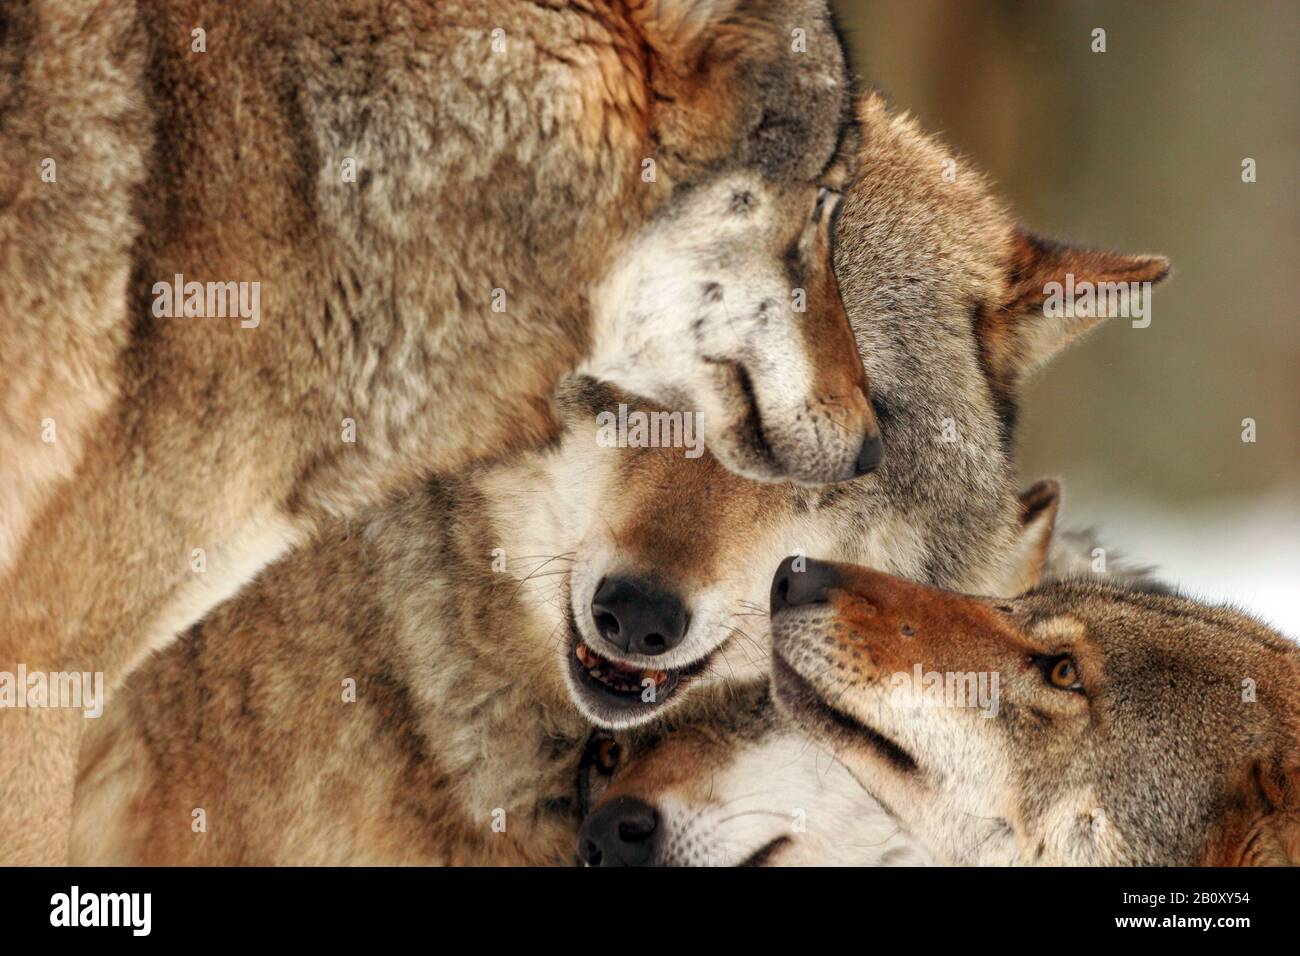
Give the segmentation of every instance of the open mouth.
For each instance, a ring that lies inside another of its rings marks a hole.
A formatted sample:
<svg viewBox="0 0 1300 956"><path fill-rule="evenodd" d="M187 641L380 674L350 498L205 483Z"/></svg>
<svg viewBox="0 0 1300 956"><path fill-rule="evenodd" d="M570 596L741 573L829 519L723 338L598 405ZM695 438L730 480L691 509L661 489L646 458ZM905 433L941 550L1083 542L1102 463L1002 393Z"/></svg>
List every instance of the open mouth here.
<svg viewBox="0 0 1300 956"><path fill-rule="evenodd" d="M598 652L581 639L573 612L569 609L569 643L568 666L575 688L584 697L584 702L601 712L614 717L646 711L663 704L675 696L688 680L704 670L712 657L712 653L685 667L676 669L658 669L616 660Z"/></svg>
<svg viewBox="0 0 1300 956"><path fill-rule="evenodd" d="M872 750L901 774L910 775L918 772L919 766L914 757L896 742L852 716L828 704L814 686L801 675L778 653L773 653L773 677L778 699L788 707L795 718L834 740L843 740Z"/></svg>
<svg viewBox="0 0 1300 956"><path fill-rule="evenodd" d="M675 676L665 670L647 669L606 658L597 653L584 642L578 641L574 649L574 656L581 668L579 674L589 684L614 695L634 695L639 697L653 685L656 698L668 692L670 683L675 687Z"/></svg>

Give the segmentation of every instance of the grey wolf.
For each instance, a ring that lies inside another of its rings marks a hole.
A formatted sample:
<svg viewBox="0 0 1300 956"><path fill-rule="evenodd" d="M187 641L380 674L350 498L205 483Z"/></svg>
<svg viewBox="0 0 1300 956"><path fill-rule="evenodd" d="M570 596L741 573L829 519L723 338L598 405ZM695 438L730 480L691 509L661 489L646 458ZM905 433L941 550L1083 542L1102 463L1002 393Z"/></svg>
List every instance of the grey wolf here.
<svg viewBox="0 0 1300 956"><path fill-rule="evenodd" d="M717 685L651 727L615 744L617 760L607 769L608 783L594 772L590 791L600 797L578 832L576 861L585 866L855 866L928 865L932 860L924 848L873 802L847 770L774 707L767 678Z"/></svg>
<svg viewBox="0 0 1300 956"><path fill-rule="evenodd" d="M615 740L586 782L593 807L578 833L577 861L586 866L758 866L933 866L937 857L863 789L831 747L822 750L799 723L774 704L767 677L750 683L723 683L662 720ZM1042 481L1021 494L1023 535L1008 560L1018 563L1011 575L1031 587L1040 580L1093 574L1092 553L1099 545L1094 534L1056 528L1061 492L1055 482ZM1135 584L1153 582L1151 569L1129 563L1111 551L1104 579ZM1047 546L1046 563L1037 558Z"/></svg>
<svg viewBox="0 0 1300 956"><path fill-rule="evenodd" d="M1082 579L1047 582L1014 599L968 597L855 566L811 563L798 589L777 573L772 608L773 684L777 700L794 721L829 748L879 804L940 861L951 864L1178 866L1286 865L1300 863L1300 647L1238 610L1199 603L1158 586ZM919 664L940 673L999 673L1002 712L989 720L964 707L910 705L891 694L891 676Z"/></svg>
<svg viewBox="0 0 1300 956"><path fill-rule="evenodd" d="M873 469L882 453L862 370L831 269L830 228L855 142L843 58L822 0L659 0L653 3L358 2L232 4L214 0L138 0L131 4L38 0L6 6L0 134L7 155L0 288L6 368L1 421L0 668L103 671L111 684L319 526L400 494L427 476L554 440L553 386L577 369L704 415L718 461L753 478L824 483ZM0 756L0 844L6 862L60 859L81 724L58 713L0 713L6 745ZM257 321L208 317L207 302L162 302L178 275L199 289L244 284L259 297Z"/></svg>
<svg viewBox="0 0 1300 956"><path fill-rule="evenodd" d="M439 479L405 500L328 527L318 540L269 568L242 594L138 673L86 743L77 794L76 859L149 862L568 861L579 820L572 783L591 724L625 730L667 714L699 687L767 673L766 607L772 568L793 552L859 561L917 578L989 593L1016 593L1042 556L1041 548L1018 555L1024 527L1010 440L1017 394L1024 377L1090 324L1042 316L1040 281L1065 270L1165 271L1164 260L1087 252L1027 238L973 170L947 185L936 181L948 152L873 96L859 105L861 175L844 199L835 261L889 454L877 470L854 481L816 488L748 481L707 453L693 460L673 447L606 447L596 440L599 416L634 400L610 387L573 379L559 394L567 429L557 446L491 469ZM211 824L205 835L191 832L191 813L201 806ZM356 704L342 702L342 681L356 678ZM212 740L202 751L182 742L202 732ZM506 835L491 830L494 809L506 817ZM289 798L261 799L270 780ZM368 771L356 773L356 754L365 751Z"/></svg>

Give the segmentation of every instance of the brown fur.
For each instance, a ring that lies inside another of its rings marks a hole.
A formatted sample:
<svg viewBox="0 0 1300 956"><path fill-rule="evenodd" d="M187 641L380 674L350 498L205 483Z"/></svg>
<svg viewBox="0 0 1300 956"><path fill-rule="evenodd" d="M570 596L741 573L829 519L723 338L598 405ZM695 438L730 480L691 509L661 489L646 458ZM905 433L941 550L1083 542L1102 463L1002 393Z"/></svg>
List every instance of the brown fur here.
<svg viewBox="0 0 1300 956"><path fill-rule="evenodd" d="M396 802L421 820L420 802L456 801L444 838L463 848L496 838L487 825L490 808L503 806L509 819L549 819L536 844L513 849L530 860L558 851L563 841L544 835L577 826L576 810L538 811L578 760L583 722L564 679L579 639L613 655L593 632L591 604L598 582L613 574L651 578L689 609L692 628L679 648L656 658L624 662L690 672L670 706L708 683L759 675L768 669L764 615L772 567L792 551L862 561L922 579L997 593L1007 592L1007 555L1016 555L1015 579L1032 572L1034 544L1022 556L1022 515L1012 463L978 358L968 292L999 292L1007 275L993 234L1009 238L1015 226L975 180L950 193L934 187L942 149L904 118L864 106L863 175L846 197L838 231L837 266L861 351L871 373L889 453L879 470L854 482L814 488L746 481L707 454L688 460L680 448L601 448L594 439L595 414L635 399L587 381L574 381L560 393L568 427L557 447L414 496L353 523L329 525L321 540L269 567L250 590L204 623L198 684L175 677L194 665L175 647L149 663L94 731L98 741L78 789L78 860L143 860L155 845L180 860L277 861L368 858L349 838L337 849L319 845L331 833L364 829L373 807ZM367 744L390 755L360 775L351 722L388 699L364 696L350 712L316 670L315 659L368 661L362 637L382 622L393 627L393 666L393 682L414 702L411 718L385 728L389 736L419 736L425 758L447 775L438 796L405 786L391 744ZM324 687L284 720L233 725L212 761L182 747L194 727L221 728L202 716L208 700L230 696L240 674L263 674L253 685L273 700L307 684ZM313 810L286 833L278 809L265 806L266 779L275 776ZM669 708L654 705L633 716L583 711L590 719L615 728L653 719ZM289 760L303 733L317 733L328 755L309 765ZM205 837L188 831L193 807L223 805ZM129 811L137 794L166 793L149 817ZM323 797L318 789L326 766L350 788ZM410 840L413 857L447 859L441 845ZM305 638L320 645L313 654L276 651L282 632L290 646ZM960 422L962 441L946 444L937 435L949 415ZM1017 318L1051 335L1067 331L1031 312ZM1053 507L1031 512L1038 534L1050 530ZM344 605L380 593L365 615L347 614ZM545 740L567 740L540 764ZM176 689L154 704L146 700L153 687ZM338 594L319 596L324 581L339 581ZM467 536L450 547L445 527ZM490 856L505 841L480 843Z"/></svg>
<svg viewBox="0 0 1300 956"><path fill-rule="evenodd" d="M592 793L600 793L578 836L578 862L591 866L646 865L833 865L878 866L927 864L931 859L916 840L901 830L832 757L818 751L796 724L775 708L765 679L750 685L727 683L645 730L620 739L617 762L593 779ZM1035 586L1044 574L1060 499L1057 483L1042 480L1021 494L1022 529L1016 548L1007 556L1009 580ZM629 840L623 837L619 823L629 812L652 823Z"/></svg>
<svg viewBox="0 0 1300 956"><path fill-rule="evenodd" d="M837 269L842 286L850 284L845 262L873 272L873 283L888 294L887 304L913 321L932 309L944 315L961 315L978 346L978 362L990 399L1003 421L1007 437L1015 426L1016 399L1026 380L1056 352L1103 322L1097 318L1056 318L1043 315L1044 287L1072 273L1081 281L1161 281L1169 275L1169 262L1161 256L1122 254L1079 247L1043 239L1017 223L979 169L926 132L907 114L891 110L882 95L870 94L860 98L855 112L865 132L860 174L864 182L847 200L845 216L856 203L872 204L881 228L838 237ZM896 243L927 247L936 260L956 264L943 272L944 284L915 281L920 277L899 272L890 252ZM878 393L886 385L868 361L873 387Z"/></svg>
<svg viewBox="0 0 1300 956"><path fill-rule="evenodd" d="M0 347L0 525L0 571L10 563L30 523L57 482L70 476L119 390L118 365L128 334L126 302L130 251L140 229L132 210L133 191L145 180L145 157L153 140L146 109L129 81L141 68L145 52L129 6L111 2L81 2L40 7L31 3L7 4L0 52L0 143L5 146L0 182L0 316L5 318ZM57 90L57 105L36 106L51 90ZM42 176L46 161L53 161L51 183Z"/></svg>
<svg viewBox="0 0 1300 956"><path fill-rule="evenodd" d="M982 345L981 355L1000 403L1009 403L1021 384L1021 378L1034 370L1042 361L1034 338L1015 317L1042 307L1046 299L1045 286L1052 282L1062 282L1067 273L1074 275L1076 283L1160 282L1169 275L1169 262L1161 256L1132 256L1097 250L1080 251L1045 239L1018 228L1012 236L1006 289L999 298L981 303L975 317L975 326ZM1071 323L1070 338L1080 335L1103 320L1095 317L1077 319Z"/></svg>
<svg viewBox="0 0 1300 956"><path fill-rule="evenodd" d="M817 245L807 214L846 140L844 62L819 0L792 9L769 0L638 3L364 2L231 4L218 0L146 0L85 11L74 0L36 0L18 9L4 41L4 136L27 180L7 180L0 237L34 236L31 248L5 244L1 322L22 358L8 354L0 429L7 491L0 548L15 550L0 592L0 669L103 670L111 684L323 521L385 500L431 473L511 455L555 438L550 394L560 375L587 361L598 375L663 323L664 304L649 302L630 320L600 294L643 238L706 233L713 225L703 199L744 179L766 200L769 225ZM2 713L0 844L5 862L60 860L79 722L65 713ZM864 404L829 445L798 429L750 474L811 480L847 478L863 438L875 428ZM193 282L262 282L260 323L247 329L231 319L158 316L156 284L179 274ZM698 355L685 398L751 417L751 398L717 395ZM785 53L788 17L806 21L814 46L798 64ZM846 334L842 304L824 297L807 321ZM639 363L652 379L680 366L691 343L677 336L678 351ZM797 257L812 282L831 268L824 244ZM59 187L37 183L37 158L49 152L63 164ZM61 441L53 448L37 441L43 418L55 418ZM792 121L771 137L757 121L766 113ZM865 385L855 354L830 357ZM509 54L491 52L491 30L504 26ZM639 175L644 157L658 161L653 183ZM195 28L206 30L206 53L190 49ZM356 183L343 181L341 163L357 160ZM496 288L507 292L506 312L491 310ZM784 261L769 256L764 274L778 275ZM814 87L822 93L820 109L805 110Z"/></svg>
<svg viewBox="0 0 1300 956"><path fill-rule="evenodd" d="M1296 837L1300 756L1300 648L1243 613L1205 605L1155 589L1081 580L1049 583L1013 600L970 598L861 568L835 564L822 569L831 579L826 601L780 609L773 618L777 698L800 723L833 748L867 790L938 856L949 863L1033 863L1087 865L1246 865L1300 863ZM916 707L891 697L897 674L910 675L918 664L927 673L1000 675L1000 711L992 720L953 702ZM1052 685L1049 675L1066 654L1073 674Z"/></svg>
<svg viewBox="0 0 1300 956"><path fill-rule="evenodd" d="M481 524L465 518L482 506L469 488L434 486L377 516L335 531L300 558L282 561L135 675L88 735L84 752L72 860L140 864L555 864L570 857L577 810L572 797L586 725L567 704L550 648L517 631L488 624L517 617L516 582L501 575L483 585L444 572L476 561L494 544ZM344 680L355 680L356 703L345 701ZM196 808L205 814L206 832L194 832ZM504 832L493 830L496 809L504 811Z"/></svg>

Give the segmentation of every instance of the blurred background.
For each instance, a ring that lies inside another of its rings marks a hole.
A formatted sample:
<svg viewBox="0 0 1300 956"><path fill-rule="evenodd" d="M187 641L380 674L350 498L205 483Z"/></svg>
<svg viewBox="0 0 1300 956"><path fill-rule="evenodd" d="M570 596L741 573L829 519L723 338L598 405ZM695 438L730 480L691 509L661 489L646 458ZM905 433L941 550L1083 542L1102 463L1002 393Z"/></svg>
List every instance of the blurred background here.
<svg viewBox="0 0 1300 956"><path fill-rule="evenodd" d="M1097 525L1110 547L1161 568L1165 577L1202 598L1229 599L1300 639L1300 342L1295 289L1300 218L1300 4L1293 0L1229 2L1190 0L834 0L856 73L990 173L1024 224L1049 237L1125 251L1163 253L1173 261L1173 277L1153 292L1151 327L1135 330L1125 318L1107 322L1048 366L1026 395L1019 457L1025 481L1050 474L1063 478L1065 526ZM1242 182L1243 159L1256 160L1256 183ZM1256 442L1241 440L1246 417L1256 421ZM1092 52L1095 28L1105 29L1105 53Z"/></svg>

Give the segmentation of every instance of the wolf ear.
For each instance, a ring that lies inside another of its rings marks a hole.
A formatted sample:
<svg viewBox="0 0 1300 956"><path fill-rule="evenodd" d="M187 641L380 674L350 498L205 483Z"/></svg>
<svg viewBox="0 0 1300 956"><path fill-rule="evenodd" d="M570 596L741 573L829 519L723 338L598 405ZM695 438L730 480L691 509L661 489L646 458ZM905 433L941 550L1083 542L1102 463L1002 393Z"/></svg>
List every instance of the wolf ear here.
<svg viewBox="0 0 1300 956"><path fill-rule="evenodd" d="M1264 818L1263 827L1270 836L1275 858L1261 862L1285 865L1300 866L1300 764L1296 763L1296 754L1293 750L1283 756L1283 760L1289 759L1291 763L1276 774L1261 772L1259 776L1261 789L1272 812Z"/></svg>
<svg viewBox="0 0 1300 956"><path fill-rule="evenodd" d="M1235 786L1231 787L1221 802L1225 808L1216 828L1211 832L1203 864L1211 866L1281 866L1300 865L1300 765L1295 765L1296 754L1292 749L1272 762L1276 769L1257 763L1244 767Z"/></svg>
<svg viewBox="0 0 1300 956"><path fill-rule="evenodd" d="M1037 585L1041 580L1046 563L1060 503L1060 486L1056 481L1048 479L1039 481L1020 494L1020 531L1011 559L1006 595L1011 596L1017 595Z"/></svg>
<svg viewBox="0 0 1300 956"><path fill-rule="evenodd" d="M1068 288L1082 289L1087 282L1094 290L1099 283L1158 283L1170 273L1168 260L1160 256L1140 256L1085 249L1052 242L1018 227L1013 234L1006 286L1000 302L984 305L976 319L976 332L987 367L995 383L1012 392L1023 378L1047 362L1056 352L1105 319L1095 315L1099 308L1061 310L1046 308Z"/></svg>

